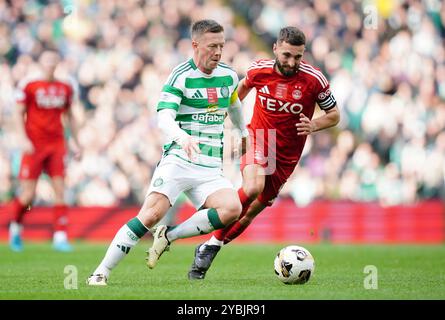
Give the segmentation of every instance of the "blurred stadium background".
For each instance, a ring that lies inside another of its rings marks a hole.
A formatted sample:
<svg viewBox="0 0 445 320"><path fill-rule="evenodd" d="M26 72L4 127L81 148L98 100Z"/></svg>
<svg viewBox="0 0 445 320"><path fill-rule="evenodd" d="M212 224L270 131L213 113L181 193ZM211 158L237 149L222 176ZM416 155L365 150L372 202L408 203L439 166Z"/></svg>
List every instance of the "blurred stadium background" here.
<svg viewBox="0 0 445 320"><path fill-rule="evenodd" d="M315 134L309 138L302 160L273 207L264 212L238 240L244 241L379 243L443 243L445 239L445 5L439 0L411 1L348 1L228 0L224 1L176 0L72 0L51 1L45 0L0 0L0 240L6 241L9 215L4 205L16 193L21 151L11 118L14 108L14 90L18 82L36 67L36 59L45 48L56 48L64 55L59 72L67 72L77 78L79 98L75 106L77 118L83 123L80 139L83 152L81 159L67 158L66 198L70 207L70 236L75 239L110 240L117 229L137 212L161 152L160 134L156 126L156 104L163 83L174 66L191 56L191 46L188 32L191 21L211 17L225 26L227 41L222 60L233 66L242 78L253 59L272 57L271 48L278 30L285 25L298 26L306 33L308 43L305 59L321 68L327 75L342 114L341 122L336 128ZM51 212L46 208L52 204L53 195L47 177L40 178L33 213L25 217L24 240L44 240L51 238ZM241 183L237 160L227 149L225 155L225 172L237 187ZM194 211L184 198L169 218L180 222ZM253 101L251 95L245 102L246 118L250 117ZM228 122L226 138L230 138L230 126Z"/></svg>

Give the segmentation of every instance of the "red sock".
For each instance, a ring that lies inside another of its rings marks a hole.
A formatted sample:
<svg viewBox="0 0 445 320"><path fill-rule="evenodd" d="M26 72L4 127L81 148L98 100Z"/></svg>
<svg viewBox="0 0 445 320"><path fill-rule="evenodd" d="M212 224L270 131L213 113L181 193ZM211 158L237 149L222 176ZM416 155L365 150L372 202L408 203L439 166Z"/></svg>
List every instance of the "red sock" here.
<svg viewBox="0 0 445 320"><path fill-rule="evenodd" d="M252 200L248 197L242 187L238 191L238 195L243 208L243 211L245 211L248 206L253 202L253 198Z"/></svg>
<svg viewBox="0 0 445 320"><path fill-rule="evenodd" d="M54 218L53 222L53 226L54 232L57 231L66 231L68 222L67 215L67 207L64 205L55 205L53 209Z"/></svg>
<svg viewBox="0 0 445 320"><path fill-rule="evenodd" d="M239 236L248 226L249 225L241 225L238 220L234 224L226 234L224 240L224 244L226 244L230 242Z"/></svg>
<svg viewBox="0 0 445 320"><path fill-rule="evenodd" d="M242 188L241 187L238 191L239 198L242 205L242 211L239 218L241 218L247 211L247 210L254 199L251 199L247 196ZM225 239L226 235L232 228L237 222L238 221L236 221L222 229L216 230L213 234L218 240L222 241Z"/></svg>
<svg viewBox="0 0 445 320"><path fill-rule="evenodd" d="M21 223L23 219L23 217L28 208L28 206L21 203L18 198L14 198L11 202L10 204L11 212L12 218L11 216L12 221L19 223Z"/></svg>

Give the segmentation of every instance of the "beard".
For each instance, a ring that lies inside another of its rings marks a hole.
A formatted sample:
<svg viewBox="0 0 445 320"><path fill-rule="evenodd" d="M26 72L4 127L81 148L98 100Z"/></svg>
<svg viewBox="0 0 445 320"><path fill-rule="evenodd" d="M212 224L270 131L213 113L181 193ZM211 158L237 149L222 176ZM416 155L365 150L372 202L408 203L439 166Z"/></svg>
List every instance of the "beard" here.
<svg viewBox="0 0 445 320"><path fill-rule="evenodd" d="M291 77L291 76L295 75L298 69L299 65L296 64L293 68L288 67L286 68L280 63L278 59L276 59L276 65L281 74L282 74L287 77Z"/></svg>

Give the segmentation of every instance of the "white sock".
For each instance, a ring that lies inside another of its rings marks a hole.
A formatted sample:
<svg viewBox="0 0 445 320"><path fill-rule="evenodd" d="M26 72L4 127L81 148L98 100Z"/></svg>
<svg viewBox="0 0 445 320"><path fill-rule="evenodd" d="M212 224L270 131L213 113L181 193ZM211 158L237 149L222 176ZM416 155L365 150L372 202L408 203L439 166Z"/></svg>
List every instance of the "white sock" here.
<svg viewBox="0 0 445 320"><path fill-rule="evenodd" d="M135 217L126 224L122 226L116 234L109 247L101 263L96 269L93 274L104 274L108 278L111 271L129 252L131 248L135 246L139 242L140 238L149 230Z"/></svg>
<svg viewBox="0 0 445 320"><path fill-rule="evenodd" d="M217 212L214 208L197 211L190 218L178 225L173 227L167 231L166 235L169 241L171 242L181 238L187 238L192 237L197 235L206 234L216 229L219 229L224 227L220 220Z"/></svg>
<svg viewBox="0 0 445 320"><path fill-rule="evenodd" d="M55 231L53 235L53 242L55 243L66 242L68 240L67 237L67 233L64 231Z"/></svg>
<svg viewBox="0 0 445 320"><path fill-rule="evenodd" d="M23 229L23 225L17 222L13 221L10 223L9 230L10 235L12 235L19 234L20 235Z"/></svg>
<svg viewBox="0 0 445 320"><path fill-rule="evenodd" d="M212 236L209 240L205 242L205 245L211 245L220 246L220 247L224 245L224 241L219 240L214 236Z"/></svg>

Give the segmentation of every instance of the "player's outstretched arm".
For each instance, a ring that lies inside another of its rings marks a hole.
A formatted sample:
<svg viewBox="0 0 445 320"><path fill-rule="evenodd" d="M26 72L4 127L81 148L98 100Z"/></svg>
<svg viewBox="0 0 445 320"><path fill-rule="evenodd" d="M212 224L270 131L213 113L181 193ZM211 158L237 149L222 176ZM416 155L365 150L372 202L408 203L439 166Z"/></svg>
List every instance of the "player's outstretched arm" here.
<svg viewBox="0 0 445 320"><path fill-rule="evenodd" d="M242 111L242 104L238 96L236 90L231 99L231 103L228 109L229 116L235 128L238 130L241 137L241 156L247 151L248 145L248 138L249 134L247 129Z"/></svg>
<svg viewBox="0 0 445 320"><path fill-rule="evenodd" d="M248 94L251 90L252 88L247 86L245 82L245 78L239 82L237 91L239 99L242 101L244 100L244 99Z"/></svg>
<svg viewBox="0 0 445 320"><path fill-rule="evenodd" d="M334 106L332 109L326 110L324 115L318 118L314 119L310 119L302 113L300 113L300 122L295 125L297 129L297 135L308 135L314 132L329 128L334 126L338 124L340 120L340 113L338 107Z"/></svg>

